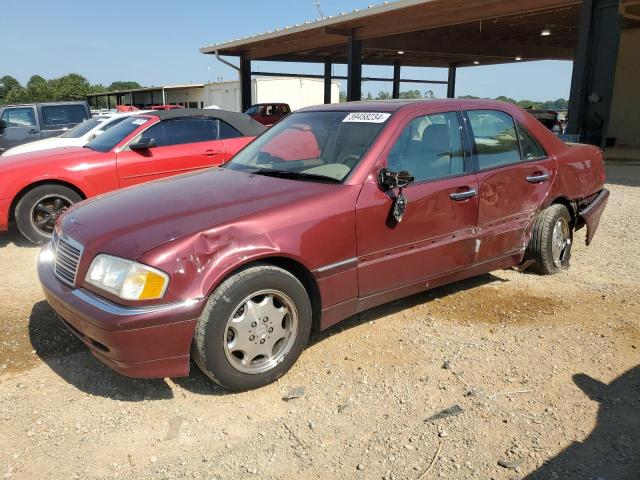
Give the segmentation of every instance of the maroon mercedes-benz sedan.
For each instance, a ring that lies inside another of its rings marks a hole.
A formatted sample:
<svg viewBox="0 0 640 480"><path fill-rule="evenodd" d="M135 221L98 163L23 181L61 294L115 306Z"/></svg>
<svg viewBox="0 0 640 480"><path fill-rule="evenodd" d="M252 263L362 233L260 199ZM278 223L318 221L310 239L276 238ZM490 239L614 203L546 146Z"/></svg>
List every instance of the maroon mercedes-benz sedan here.
<svg viewBox="0 0 640 480"><path fill-rule="evenodd" d="M75 205L58 221L52 242L41 253L38 272L48 301L71 330L105 363L125 375L140 377L188 376L191 357L214 382L233 390L251 389L270 383L285 373L302 353L312 327L322 329L372 306L443 284L507 267L528 268L545 275L568 269L574 230L587 226L587 244L591 241L607 201L602 152L593 146L564 144L528 113L514 106L492 101L437 100L354 103L307 108L292 114L255 140L224 166L122 190Z"/></svg>

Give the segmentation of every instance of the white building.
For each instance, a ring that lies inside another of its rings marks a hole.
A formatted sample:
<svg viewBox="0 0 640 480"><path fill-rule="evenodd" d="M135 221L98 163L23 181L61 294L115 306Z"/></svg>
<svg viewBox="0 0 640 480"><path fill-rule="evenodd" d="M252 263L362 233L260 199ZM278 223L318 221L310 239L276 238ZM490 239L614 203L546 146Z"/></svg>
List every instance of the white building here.
<svg viewBox="0 0 640 480"><path fill-rule="evenodd" d="M240 81L228 81L216 83L175 85L109 92L88 95L90 104L102 96L108 98L109 106L122 105L134 105L141 108L153 105L166 104L176 104L190 108L203 108L213 104L225 110L234 111L240 111ZM306 106L324 104L324 84L322 79L310 78L270 77L262 77L258 76L252 79L252 97L253 103L287 103L293 111ZM339 81L332 81L331 96L332 103L339 103Z"/></svg>

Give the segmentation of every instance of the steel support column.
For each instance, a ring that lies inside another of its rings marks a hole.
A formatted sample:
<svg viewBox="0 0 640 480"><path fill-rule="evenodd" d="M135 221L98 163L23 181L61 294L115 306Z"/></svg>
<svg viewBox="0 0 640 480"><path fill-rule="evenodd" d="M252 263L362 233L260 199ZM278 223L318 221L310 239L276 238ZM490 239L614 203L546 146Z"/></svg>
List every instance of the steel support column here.
<svg viewBox="0 0 640 480"><path fill-rule="evenodd" d="M568 134L579 135L580 141L605 147L606 135L611 105L620 34L619 15L619 0L583 0L580 28L571 84L567 132Z"/></svg>
<svg viewBox="0 0 640 480"><path fill-rule="evenodd" d="M401 68L400 61L397 60L394 62L393 77L392 98L397 99L399 98L400 92Z"/></svg>
<svg viewBox="0 0 640 480"><path fill-rule="evenodd" d="M347 101L357 101L361 100L362 93L362 53L363 49L361 40L355 40L352 35L351 37L349 37L347 59L348 63L347 68L348 72L347 87Z"/></svg>
<svg viewBox="0 0 640 480"><path fill-rule="evenodd" d="M449 64L448 70L447 93L447 98L455 98L455 94L456 74L457 68L455 63Z"/></svg>
<svg viewBox="0 0 640 480"><path fill-rule="evenodd" d="M326 60L324 64L324 104L330 104L331 102L332 75L332 64L330 60Z"/></svg>
<svg viewBox="0 0 640 480"><path fill-rule="evenodd" d="M240 100L241 112L245 111L252 105L251 84L251 61L243 55L240 59Z"/></svg>

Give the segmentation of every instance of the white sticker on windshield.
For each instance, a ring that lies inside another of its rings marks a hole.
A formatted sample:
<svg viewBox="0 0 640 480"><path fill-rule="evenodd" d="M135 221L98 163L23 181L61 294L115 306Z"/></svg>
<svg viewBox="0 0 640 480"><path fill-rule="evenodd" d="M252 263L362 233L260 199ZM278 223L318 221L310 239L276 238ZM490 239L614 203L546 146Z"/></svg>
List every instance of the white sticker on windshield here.
<svg viewBox="0 0 640 480"><path fill-rule="evenodd" d="M345 117L342 122L378 123L384 123L391 115L390 113L368 112L352 112Z"/></svg>
<svg viewBox="0 0 640 480"><path fill-rule="evenodd" d="M149 120L147 119L136 119L132 121L132 124L138 125L142 125L146 123Z"/></svg>

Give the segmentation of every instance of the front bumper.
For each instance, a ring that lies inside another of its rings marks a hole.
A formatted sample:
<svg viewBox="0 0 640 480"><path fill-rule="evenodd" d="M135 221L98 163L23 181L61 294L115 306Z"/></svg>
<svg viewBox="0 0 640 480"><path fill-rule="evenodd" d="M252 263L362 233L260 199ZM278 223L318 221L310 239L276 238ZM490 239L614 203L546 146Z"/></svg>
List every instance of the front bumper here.
<svg viewBox="0 0 640 480"><path fill-rule="evenodd" d="M602 189L597 195L586 207L578 211L579 225L587 225L586 243L587 247L590 244L597 230L603 212L607 204L610 193L608 189Z"/></svg>
<svg viewBox="0 0 640 480"><path fill-rule="evenodd" d="M197 320L204 307L205 298L180 303L149 307L127 308L109 302L83 289L73 289L59 281L55 276L47 254L49 246L45 246L38 262L38 274L46 299L68 328L86 345L97 359L123 375L141 378L154 378L188 376L189 370L190 348Z"/></svg>

